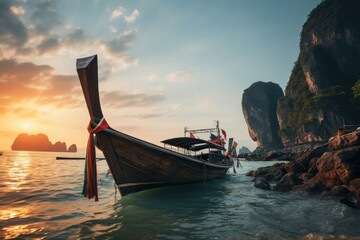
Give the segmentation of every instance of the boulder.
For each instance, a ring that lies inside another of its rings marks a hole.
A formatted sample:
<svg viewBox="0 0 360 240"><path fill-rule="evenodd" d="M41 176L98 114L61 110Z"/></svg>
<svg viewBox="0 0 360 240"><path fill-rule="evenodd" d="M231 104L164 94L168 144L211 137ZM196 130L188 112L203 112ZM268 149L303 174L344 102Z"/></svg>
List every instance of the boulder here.
<svg viewBox="0 0 360 240"><path fill-rule="evenodd" d="M360 178L355 178L357 179L354 179L350 182L349 187L352 192L354 192L356 197L359 202L360 200Z"/></svg>
<svg viewBox="0 0 360 240"><path fill-rule="evenodd" d="M254 186L261 189L266 190L271 190L271 186L270 186L269 182L262 178L257 178L255 181Z"/></svg>
<svg viewBox="0 0 360 240"><path fill-rule="evenodd" d="M279 182L278 181L274 187L274 190L284 192L292 190L296 185L299 185L303 183L302 179L296 174L292 173L287 173L281 178Z"/></svg>
<svg viewBox="0 0 360 240"><path fill-rule="evenodd" d="M324 198L339 198L340 201L352 207L356 207L356 201L360 201L360 144L353 146L332 151L324 146L318 147L296 157L294 161L283 163L278 163L271 166L263 167L248 173L248 176L256 177L254 186L263 189L269 190L270 183L276 183L272 190L284 192L294 190L303 190L309 193L316 194L325 192ZM351 146L349 145L341 145L344 146Z"/></svg>
<svg viewBox="0 0 360 240"><path fill-rule="evenodd" d="M354 146L360 144L360 131L355 131L347 134L341 134L343 135L338 134L335 136L329 139L328 143L329 145L329 149L332 150L344 149L343 148Z"/></svg>

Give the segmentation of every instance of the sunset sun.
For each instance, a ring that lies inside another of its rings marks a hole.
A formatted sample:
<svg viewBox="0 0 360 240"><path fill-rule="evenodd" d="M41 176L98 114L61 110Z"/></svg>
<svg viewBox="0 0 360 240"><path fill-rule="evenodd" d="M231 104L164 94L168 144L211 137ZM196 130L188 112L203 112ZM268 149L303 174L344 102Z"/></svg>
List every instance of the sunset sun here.
<svg viewBox="0 0 360 240"><path fill-rule="evenodd" d="M30 122L22 122L21 124L21 128L22 130L26 130L27 131L31 129L31 127L32 127Z"/></svg>

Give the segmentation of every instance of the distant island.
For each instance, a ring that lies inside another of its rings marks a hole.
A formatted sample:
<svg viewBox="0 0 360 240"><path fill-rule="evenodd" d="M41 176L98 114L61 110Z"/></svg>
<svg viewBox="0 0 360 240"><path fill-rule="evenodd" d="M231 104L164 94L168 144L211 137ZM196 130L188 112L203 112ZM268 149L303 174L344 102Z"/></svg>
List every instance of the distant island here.
<svg viewBox="0 0 360 240"><path fill-rule="evenodd" d="M74 144L70 145L68 149L65 142L61 142L59 141L54 144L51 143L46 135L41 133L36 135L29 135L25 133L22 133L17 136L12 145L11 148L14 151L37 151L58 152L77 152L77 146Z"/></svg>

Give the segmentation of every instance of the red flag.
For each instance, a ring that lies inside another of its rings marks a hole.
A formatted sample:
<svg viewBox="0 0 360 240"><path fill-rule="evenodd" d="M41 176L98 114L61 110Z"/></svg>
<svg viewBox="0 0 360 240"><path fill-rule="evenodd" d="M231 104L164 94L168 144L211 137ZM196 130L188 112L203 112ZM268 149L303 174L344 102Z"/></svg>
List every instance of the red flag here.
<svg viewBox="0 0 360 240"><path fill-rule="evenodd" d="M196 138L196 136L192 133L190 131L190 138Z"/></svg>
<svg viewBox="0 0 360 240"><path fill-rule="evenodd" d="M225 140L227 140L227 135L225 131L226 130L221 129L222 133L224 136Z"/></svg>

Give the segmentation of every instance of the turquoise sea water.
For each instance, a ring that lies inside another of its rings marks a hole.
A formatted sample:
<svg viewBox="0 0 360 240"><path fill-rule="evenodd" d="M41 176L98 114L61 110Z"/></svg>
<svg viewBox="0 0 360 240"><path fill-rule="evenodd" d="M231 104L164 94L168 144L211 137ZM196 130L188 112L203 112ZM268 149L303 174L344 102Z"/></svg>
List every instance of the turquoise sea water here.
<svg viewBox="0 0 360 240"><path fill-rule="evenodd" d="M176 240L187 239L360 239L360 210L354 210L334 200L324 200L317 196L310 196L302 192L284 193L260 190L253 186L252 178L244 175L247 171L263 166L273 164L273 162L242 162L243 168L237 168L237 175L231 171L225 178L204 183L154 189L137 193L121 198L118 192L115 193L114 183L111 176L107 176L107 166L105 161L98 161L100 202L89 200L81 196L84 161L55 160L55 156L81 156L72 154L32 152L5 152L0 158L0 239L172 239Z"/></svg>

